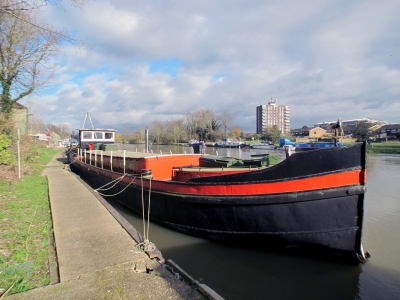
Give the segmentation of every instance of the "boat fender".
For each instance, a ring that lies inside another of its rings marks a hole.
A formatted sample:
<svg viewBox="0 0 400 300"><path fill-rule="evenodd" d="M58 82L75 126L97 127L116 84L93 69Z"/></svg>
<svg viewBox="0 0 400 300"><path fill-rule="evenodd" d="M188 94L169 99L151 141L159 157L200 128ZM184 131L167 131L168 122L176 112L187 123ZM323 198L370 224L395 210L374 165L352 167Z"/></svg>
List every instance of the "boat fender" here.
<svg viewBox="0 0 400 300"><path fill-rule="evenodd" d="M292 152L291 154L291 148L290 147L285 145L284 147L285 149L286 157L287 159L290 155L291 157Z"/></svg>
<svg viewBox="0 0 400 300"><path fill-rule="evenodd" d="M366 187L364 186L359 187L359 186L357 187L350 187L350 188L346 190L346 194L350 195L351 197L351 195L364 194L366 191Z"/></svg>
<svg viewBox="0 0 400 300"><path fill-rule="evenodd" d="M361 264L362 262L363 264L367 262L370 257L370 253L368 251L364 251L363 247L361 244L360 251L362 253L356 253L357 257Z"/></svg>

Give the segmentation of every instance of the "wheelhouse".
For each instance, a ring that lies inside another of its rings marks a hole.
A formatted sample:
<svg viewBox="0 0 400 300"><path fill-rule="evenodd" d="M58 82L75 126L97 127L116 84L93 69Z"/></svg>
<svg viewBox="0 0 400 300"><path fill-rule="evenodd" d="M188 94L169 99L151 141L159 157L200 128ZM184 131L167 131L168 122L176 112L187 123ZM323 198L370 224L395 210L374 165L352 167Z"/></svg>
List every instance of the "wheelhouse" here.
<svg viewBox="0 0 400 300"><path fill-rule="evenodd" d="M79 140L80 148L84 150L99 149L100 149L100 145L105 144L114 144L115 142L115 133L116 131L112 129L79 129Z"/></svg>

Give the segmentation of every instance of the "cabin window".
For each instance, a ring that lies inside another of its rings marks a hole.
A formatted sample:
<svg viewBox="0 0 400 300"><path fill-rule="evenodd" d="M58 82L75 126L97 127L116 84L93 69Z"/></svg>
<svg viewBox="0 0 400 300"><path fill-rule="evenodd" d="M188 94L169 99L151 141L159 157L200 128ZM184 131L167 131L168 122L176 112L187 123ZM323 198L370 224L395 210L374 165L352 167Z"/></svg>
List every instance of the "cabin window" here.
<svg viewBox="0 0 400 300"><path fill-rule="evenodd" d="M105 139L112 139L113 137L113 133L111 132L106 132L105 135Z"/></svg>
<svg viewBox="0 0 400 300"><path fill-rule="evenodd" d="M119 160L119 169L121 170L125 169L124 168L123 160Z"/></svg>
<svg viewBox="0 0 400 300"><path fill-rule="evenodd" d="M94 132L94 139L102 139L103 137L103 132Z"/></svg>
<svg viewBox="0 0 400 300"><path fill-rule="evenodd" d="M88 132L84 131L82 135L82 138L85 139L92 139L92 132Z"/></svg>
<svg viewBox="0 0 400 300"><path fill-rule="evenodd" d="M129 161L128 164L128 172L132 172L133 174L134 165L133 161Z"/></svg>

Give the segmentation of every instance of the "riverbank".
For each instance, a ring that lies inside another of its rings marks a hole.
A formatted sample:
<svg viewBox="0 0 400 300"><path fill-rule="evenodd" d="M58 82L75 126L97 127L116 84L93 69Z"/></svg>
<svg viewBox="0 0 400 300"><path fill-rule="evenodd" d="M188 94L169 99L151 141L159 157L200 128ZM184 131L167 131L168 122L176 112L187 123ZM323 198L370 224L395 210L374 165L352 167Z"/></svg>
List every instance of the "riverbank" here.
<svg viewBox="0 0 400 300"><path fill-rule="evenodd" d="M396 154L400 154L400 142L387 142L383 143L371 143L367 145L367 152L370 153ZM347 139L343 140L344 145L352 144L356 142L356 139ZM204 147L214 147L215 142L206 142ZM254 141L250 142L246 142L250 145L255 144L261 142L259 141ZM175 145L182 146L188 146L186 143L182 144L183 143L179 143ZM160 145L167 147L172 145ZM154 146L158 144L153 144ZM129 144L125 144L123 145L127 145Z"/></svg>
<svg viewBox="0 0 400 300"><path fill-rule="evenodd" d="M367 147L367 152L372 153L394 154L400 154L400 143L398 142L385 142L383 143L370 143Z"/></svg>
<svg viewBox="0 0 400 300"><path fill-rule="evenodd" d="M32 145L23 151L22 176L20 180L14 171L7 170L7 166L3 166L0 184L0 295L22 292L40 286L49 284L50 280L48 264L49 256L48 247L52 233L52 221L49 207L47 178L40 175L46 165L58 151L54 149Z"/></svg>
<svg viewBox="0 0 400 300"><path fill-rule="evenodd" d="M24 280L29 283L25 278L26 274L22 273L20 278L8 278L8 281L2 281L5 287L3 293L12 294L8 299L91 299L95 298L116 299L150 298L155 299L204 299L202 292L212 299L221 299L206 286L195 282L195 288L182 281L182 270L172 262L167 265L163 264L163 259L159 251L152 251L145 253L137 249L137 240L141 238L140 234L129 224L124 224L124 219L120 218L118 223L118 213L110 211L99 201L98 196L85 187L78 177L63 168L63 156L61 152L50 161L43 173L48 177L49 194L54 232L55 244L54 248L42 241L41 246L47 250L47 260L50 248L56 249L51 256L52 266L46 273L46 280L36 285L25 286L25 292L21 293L23 291L19 281ZM29 271L36 274L36 268L32 267ZM34 265L34 258L30 258L29 262ZM31 222L29 228L35 225ZM175 269L174 274L169 270ZM12 258L8 264L11 266Z"/></svg>

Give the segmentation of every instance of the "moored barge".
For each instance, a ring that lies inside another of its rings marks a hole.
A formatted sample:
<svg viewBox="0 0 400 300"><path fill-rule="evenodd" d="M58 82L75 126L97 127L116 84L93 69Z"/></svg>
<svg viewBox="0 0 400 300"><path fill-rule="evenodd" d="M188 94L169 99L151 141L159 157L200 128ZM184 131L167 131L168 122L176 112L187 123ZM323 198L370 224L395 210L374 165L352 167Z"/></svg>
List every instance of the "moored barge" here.
<svg viewBox="0 0 400 300"><path fill-rule="evenodd" d="M70 151L71 168L95 189L108 186L104 194L110 195L123 205L140 214L150 209L150 218L158 223L185 233L209 239L232 243L245 244L270 249L297 249L341 257L362 263L367 259L361 244L362 239L363 217L366 177L366 143L358 143L353 145L295 153L276 165L270 165L267 159L242 161L224 157L218 157L202 154L157 154L122 151L109 151L101 146L95 146L91 149L79 148L74 153Z"/></svg>

